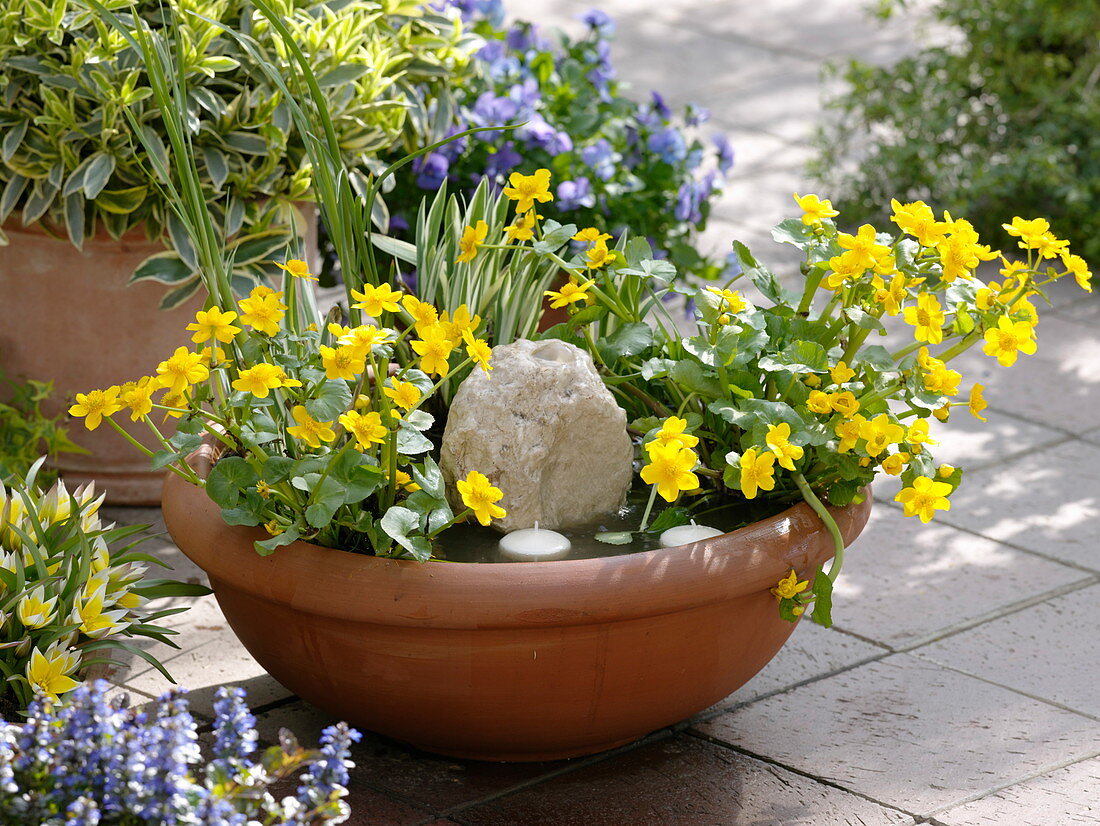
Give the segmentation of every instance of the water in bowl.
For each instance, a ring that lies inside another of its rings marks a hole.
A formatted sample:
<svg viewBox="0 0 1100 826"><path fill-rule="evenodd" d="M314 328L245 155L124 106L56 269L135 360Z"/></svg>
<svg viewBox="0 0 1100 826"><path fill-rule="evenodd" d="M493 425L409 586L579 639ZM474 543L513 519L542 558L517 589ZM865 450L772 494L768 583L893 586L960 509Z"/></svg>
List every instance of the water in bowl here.
<svg viewBox="0 0 1100 826"><path fill-rule="evenodd" d="M658 533L636 533L649 496L649 487L632 489L624 506L616 512L584 524L557 530L571 541L571 549L564 559L581 559L607 557L652 550L662 547ZM501 554L497 547L502 533L474 522L449 527L435 541L433 559L467 563L491 563L516 561ZM787 508L789 504L729 500L716 507L699 509L694 518L699 523L728 532L776 514ZM602 542L595 538L597 534L635 531L629 543L619 545ZM655 505L651 524L662 509Z"/></svg>

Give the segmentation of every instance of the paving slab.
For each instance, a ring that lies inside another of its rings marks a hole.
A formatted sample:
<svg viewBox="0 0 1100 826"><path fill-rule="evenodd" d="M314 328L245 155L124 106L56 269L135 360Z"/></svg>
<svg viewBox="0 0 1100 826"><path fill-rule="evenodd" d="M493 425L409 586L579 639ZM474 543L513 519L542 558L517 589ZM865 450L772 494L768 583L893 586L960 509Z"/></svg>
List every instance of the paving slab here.
<svg viewBox="0 0 1100 826"><path fill-rule="evenodd" d="M950 630L1005 611L1014 606L1091 579L1091 575L953 527L906 517L895 507L876 505L864 533L854 543L835 589L833 619L839 628L892 648L905 648L942 635Z"/></svg>
<svg viewBox="0 0 1100 826"><path fill-rule="evenodd" d="M1100 758L1088 759L1010 787L968 804L938 814L932 822L944 826L1072 826L1076 824L1092 826L1100 821L1100 805L1095 790L1100 787Z"/></svg>
<svg viewBox="0 0 1100 826"><path fill-rule="evenodd" d="M612 47L612 60L619 79L627 83L629 95L638 101L646 98L656 89L674 109L691 103L709 107L728 100L730 93L776 77L791 75L811 64L799 57L775 51L760 45L714 37L706 33L668 26L643 15L619 15ZM751 100L744 100L740 106L747 116Z"/></svg>
<svg viewBox="0 0 1100 826"><path fill-rule="evenodd" d="M1100 690L1095 681L1096 663L1100 661L1100 636L1095 632L1100 623L1100 585L1093 585L1033 606L915 650L913 655L962 671L1039 698L1063 705L1081 713L1100 718Z"/></svg>
<svg viewBox="0 0 1100 826"><path fill-rule="evenodd" d="M980 381L986 388L985 397L992 407L1045 426L1059 428L1075 434L1100 427L1100 323L1082 323L1040 310L1041 319L1037 329L1038 351L1033 355L1021 355L1012 367L1004 367L983 353L979 344L952 362L951 366L963 374L965 387Z"/></svg>
<svg viewBox="0 0 1100 826"><path fill-rule="evenodd" d="M801 143L803 156L798 165L800 169L814 153L806 144L813 138L817 123L823 111L823 93L835 88L837 84L830 83L827 90L824 86L820 65L815 62L800 62L793 64L780 66L764 75L745 79L736 87L714 99L712 107L720 124L724 126L735 125L769 134L787 143Z"/></svg>
<svg viewBox="0 0 1100 826"><path fill-rule="evenodd" d="M353 785L382 791L396 798L442 813L455 807L501 793L579 764L579 760L542 763L493 763L463 760L428 754L412 747L365 731L362 741L352 748L352 758L357 766L350 772ZM336 721L330 715L300 699L256 716L261 740L275 742L280 728L290 729L304 743L316 742L322 729Z"/></svg>
<svg viewBox="0 0 1100 826"><path fill-rule="evenodd" d="M1096 527L1100 509L1100 445L1074 440L1035 451L1013 461L969 474L965 482L953 496L951 511L936 517L941 522L959 526L988 537L1094 570L1100 570L1100 539Z"/></svg>
<svg viewBox="0 0 1100 826"><path fill-rule="evenodd" d="M686 735L682 735L650 744L559 776L537 786L450 815L468 826L622 826L626 824L650 824L664 826L698 826L717 824L748 824L776 826L911 824L909 817L827 785Z"/></svg>
<svg viewBox="0 0 1100 826"><path fill-rule="evenodd" d="M210 595L202 598L165 600L158 604L177 606L188 605L190 610L165 618L162 624L180 632L173 640L180 646L179 651L154 642L140 644L160 661L179 684L189 690L192 711L210 718L215 691L222 685L239 686L246 691L249 705L254 708L291 696L290 692L273 679L248 653L228 625L214 597ZM130 688L151 696L158 696L173 686L162 674L145 661L135 657L130 660L129 670L116 676L115 680L125 688Z"/></svg>
<svg viewBox="0 0 1100 826"><path fill-rule="evenodd" d="M695 727L703 734L921 817L1074 760L1094 755L1100 742L1100 724L1090 719L903 653L745 706Z"/></svg>

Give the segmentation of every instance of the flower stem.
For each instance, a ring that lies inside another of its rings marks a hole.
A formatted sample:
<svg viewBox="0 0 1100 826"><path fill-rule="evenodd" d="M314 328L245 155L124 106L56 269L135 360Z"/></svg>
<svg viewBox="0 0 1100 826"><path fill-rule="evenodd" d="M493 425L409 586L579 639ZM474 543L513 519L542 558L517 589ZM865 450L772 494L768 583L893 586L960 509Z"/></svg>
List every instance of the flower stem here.
<svg viewBox="0 0 1100 826"><path fill-rule="evenodd" d="M639 532L644 532L647 526L653 505L655 501L657 490L657 486L653 485L651 489L651 493L645 510L642 517L641 523L639 528Z"/></svg>
<svg viewBox="0 0 1100 826"><path fill-rule="evenodd" d="M814 493L800 471L792 474L793 479L807 504L815 511L825 524L833 540L835 554L828 573L829 578L834 584L844 563L844 544L842 535L836 522L829 510Z"/></svg>

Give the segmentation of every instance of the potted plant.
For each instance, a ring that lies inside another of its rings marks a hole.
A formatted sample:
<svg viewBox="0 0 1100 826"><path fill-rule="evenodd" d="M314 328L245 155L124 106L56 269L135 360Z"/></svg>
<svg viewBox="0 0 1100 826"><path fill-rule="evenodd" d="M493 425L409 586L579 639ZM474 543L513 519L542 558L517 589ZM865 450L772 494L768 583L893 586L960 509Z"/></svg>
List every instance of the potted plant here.
<svg viewBox="0 0 1100 826"><path fill-rule="evenodd" d="M124 37L104 26L85 4L15 0L0 13L0 304L16 308L0 333L0 361L8 374L53 381L60 399L51 412L89 382L104 386L150 369L149 355L188 342L181 329L200 306L197 256L183 228L147 174L166 161L164 125L153 107L139 57ZM306 251L314 246L311 170L285 96L256 69L255 59L284 64L289 55L263 18L253 18L244 0L180 5L142 0L111 5L164 33L188 90L186 134L198 157L201 188L219 214L225 249L234 251L233 282L243 292L277 273L272 259L313 257L294 245L304 235ZM453 22L406 2L329 4L313 0L288 0L280 9L299 42L307 45L345 159L364 165L403 133L416 134L428 117L423 94L446 95L438 78L460 71L469 39ZM74 485L97 477L116 502L155 504L162 478L117 449L114 440L85 432L80 441L92 454L64 456L60 464ZM241 27L250 37L255 57L224 32L223 25ZM112 347L103 347L109 329Z"/></svg>
<svg viewBox="0 0 1100 826"><path fill-rule="evenodd" d="M181 431L156 457L173 471L164 500L165 521L180 547L206 570L230 624L261 663L301 696L375 730L445 753L493 759L543 759L589 753L644 735L720 700L768 662L807 609L815 622L830 625L832 583L870 508L866 487L878 471L902 477L905 512L926 521L948 505L962 471L934 463L929 423L961 405L981 417L981 386L959 402L961 376L947 364L975 343L1004 365L1034 350L1035 298L1048 282L1071 273L1087 289L1089 273L1039 218L1007 224L1027 256L1006 262L1002 282L985 284L972 274L979 260L996 258L963 219L937 218L925 204L894 204L895 233L837 231L831 204L812 195L797 197L804 214L778 226L775 237L807 253L800 291L791 294L738 243L734 250L757 299L726 285L687 290L699 308L697 333L681 337L664 308L674 268L625 232L612 249L604 232L537 218L537 204L552 198L549 170L513 174L499 197L485 193L465 208L454 199L421 208L415 250L369 233L370 198L387 173L372 181L365 204L347 186L338 153L322 139L311 144L321 206L347 275L347 316L318 323L298 300L308 271L289 264L279 292L261 288L235 304L205 202L181 197L178 206L202 256L211 295L203 319L210 357L183 349L125 395L117 388L89 392L82 416L111 422L121 403L146 421L153 408L181 417ZM722 501L765 507L738 530L619 556L506 565L432 561L437 541L464 519L487 525L505 516L510 494L475 469L448 486L427 433L446 414L449 384L478 382L493 369L493 347L523 327L448 302L486 287L534 303L538 275L524 261L571 273L549 297L572 315L545 335L586 349L628 416L648 500L636 526L596 537L612 545L707 517ZM165 118L180 118L153 32L137 29ZM418 261L418 296L381 277L375 247ZM894 315L913 329L894 350L866 342ZM194 155L174 146L175 176L184 190L197 175ZM301 130L324 112L316 95L294 110ZM482 284L478 259L491 259L502 281Z"/></svg>
<svg viewBox="0 0 1100 826"><path fill-rule="evenodd" d="M75 688L90 670L114 664L109 655L114 651L125 651L143 658L168 676L157 660L128 641L142 637L170 644L174 632L155 623L186 608L150 607L149 600L169 596L195 596L210 593L205 587L146 577L147 563L157 561L133 548L141 541L120 544L147 526L116 527L102 524L98 511L102 500L90 485L69 493L61 481L44 493L35 484L42 463L39 458L24 479L14 479L8 489L0 483L0 675L0 720L24 713L35 694L45 695L55 701Z"/></svg>

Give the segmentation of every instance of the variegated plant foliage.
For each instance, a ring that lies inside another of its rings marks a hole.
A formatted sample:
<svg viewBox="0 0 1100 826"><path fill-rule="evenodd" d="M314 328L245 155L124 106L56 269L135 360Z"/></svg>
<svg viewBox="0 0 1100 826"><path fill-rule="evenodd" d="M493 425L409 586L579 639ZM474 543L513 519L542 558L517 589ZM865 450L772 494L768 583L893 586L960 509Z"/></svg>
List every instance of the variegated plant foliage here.
<svg viewBox="0 0 1100 826"><path fill-rule="evenodd" d="M140 55L121 33L100 21L82 0L8 0L0 6L0 243L6 243L3 222L36 223L78 246L102 229L114 238L140 226L149 238L163 238L169 250L144 261L132 278L166 284L165 308L180 304L199 288L198 257L162 192L150 182L154 168L147 146L132 133L134 118L155 145L163 146L161 119L153 102ZM233 256L234 276L242 293L271 274L272 258L283 259L295 237L295 201L308 200L312 169L285 100L240 41L223 30L223 24L253 39L254 54L276 67L289 61L285 46L246 0L108 0L104 4L126 21L135 11L154 28L164 30L188 89L186 121L210 203ZM434 131L433 120L448 105L428 102L447 96L443 81L462 71L476 41L452 20L432 13L411 0L275 0L275 6L312 63L349 165L373 167L375 154L402 139L409 144Z"/></svg>

